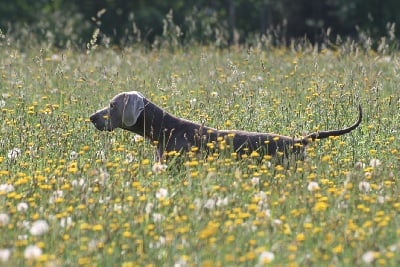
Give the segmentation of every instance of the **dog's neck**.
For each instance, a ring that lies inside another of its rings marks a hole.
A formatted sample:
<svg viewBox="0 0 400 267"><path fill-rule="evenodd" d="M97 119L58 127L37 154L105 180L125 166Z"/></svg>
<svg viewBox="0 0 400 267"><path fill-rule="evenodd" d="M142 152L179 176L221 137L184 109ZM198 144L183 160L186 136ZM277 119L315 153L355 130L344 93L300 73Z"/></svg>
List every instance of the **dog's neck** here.
<svg viewBox="0 0 400 267"><path fill-rule="evenodd" d="M215 140L217 135L216 130L190 121L178 118L160 108L146 99L144 99L144 108L135 125L128 127L124 127L124 129L134 132L154 142L158 143L157 145L161 153L165 150L169 151L174 150L178 151L181 149L187 149L191 146L198 145L200 139L199 136L206 134L210 135L215 135Z"/></svg>

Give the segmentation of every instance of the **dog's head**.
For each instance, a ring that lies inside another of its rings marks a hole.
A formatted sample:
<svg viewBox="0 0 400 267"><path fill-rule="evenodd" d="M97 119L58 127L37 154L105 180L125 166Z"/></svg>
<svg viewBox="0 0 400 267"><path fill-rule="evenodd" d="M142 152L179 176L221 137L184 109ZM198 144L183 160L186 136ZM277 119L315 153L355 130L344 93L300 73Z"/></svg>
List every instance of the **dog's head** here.
<svg viewBox="0 0 400 267"><path fill-rule="evenodd" d="M116 128L123 128L132 126L136 124L138 118L144 109L144 99L143 95L135 91L129 92L124 92L117 95L111 100L109 105L101 110L98 111L90 116L90 120L95 126L99 130L113 131Z"/></svg>

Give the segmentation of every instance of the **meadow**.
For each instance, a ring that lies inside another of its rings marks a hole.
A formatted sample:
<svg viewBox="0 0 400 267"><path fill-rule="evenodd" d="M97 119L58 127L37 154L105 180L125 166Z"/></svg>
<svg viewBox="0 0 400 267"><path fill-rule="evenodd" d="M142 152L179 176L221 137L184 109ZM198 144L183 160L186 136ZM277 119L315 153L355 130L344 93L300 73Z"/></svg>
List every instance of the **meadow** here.
<svg viewBox="0 0 400 267"><path fill-rule="evenodd" d="M0 265L17 266L358 266L397 266L400 262L400 239L399 138L400 118L399 114L400 55L398 51L379 52L357 45L344 44L333 49L314 50L308 46L277 48L259 46L224 49L199 46L171 49L147 49L137 46L121 49L100 47L85 51L8 43L2 39L0 56ZM139 91L154 103L175 115L220 129L239 129L299 136L313 131L346 127L356 122L359 103L363 106L364 118L360 127L348 135L315 142L307 149L308 159L292 163L286 167L274 164L267 156L260 162L254 154L238 160L224 152L224 144L217 144L220 153L206 156L189 153L159 165L153 159L154 145L127 131L101 132L96 130L88 119L90 114L106 105L116 93L132 90Z"/></svg>

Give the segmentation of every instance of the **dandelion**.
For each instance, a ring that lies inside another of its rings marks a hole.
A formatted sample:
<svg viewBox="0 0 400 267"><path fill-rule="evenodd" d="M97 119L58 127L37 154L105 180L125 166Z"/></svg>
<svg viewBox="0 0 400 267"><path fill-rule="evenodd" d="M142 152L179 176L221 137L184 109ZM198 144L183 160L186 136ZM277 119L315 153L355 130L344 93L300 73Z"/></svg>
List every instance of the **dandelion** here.
<svg viewBox="0 0 400 267"><path fill-rule="evenodd" d="M374 168L377 167L381 165L381 161L378 159L371 159L369 165Z"/></svg>
<svg viewBox="0 0 400 267"><path fill-rule="evenodd" d="M307 187L308 191L312 192L315 191L319 190L320 189L318 183L313 181L309 183Z"/></svg>
<svg viewBox="0 0 400 267"><path fill-rule="evenodd" d="M10 222L10 218L8 214L4 213L0 213L0 227L5 226Z"/></svg>
<svg viewBox="0 0 400 267"><path fill-rule="evenodd" d="M187 261L182 256L179 260L174 263L174 267L184 267L189 266Z"/></svg>
<svg viewBox="0 0 400 267"><path fill-rule="evenodd" d="M364 169L365 167L365 163L361 162L356 162L355 165L355 169Z"/></svg>
<svg viewBox="0 0 400 267"><path fill-rule="evenodd" d="M97 151L96 154L96 158L100 160L101 162L105 162L106 161L106 157L105 152L101 150L102 151Z"/></svg>
<svg viewBox="0 0 400 267"><path fill-rule="evenodd" d="M11 250L9 249L0 249L0 262L7 262L9 259L11 255Z"/></svg>
<svg viewBox="0 0 400 267"><path fill-rule="evenodd" d="M369 251L365 252L362 256L362 258L363 262L368 264L373 262L375 260L376 256L376 252L372 251Z"/></svg>
<svg viewBox="0 0 400 267"><path fill-rule="evenodd" d="M163 172L167 169L168 166L166 164L162 164L158 162L156 162L152 167L152 172L156 174Z"/></svg>
<svg viewBox="0 0 400 267"><path fill-rule="evenodd" d="M215 200L213 199L209 199L205 202L204 207L205 209L212 210L215 208Z"/></svg>
<svg viewBox="0 0 400 267"><path fill-rule="evenodd" d="M126 156L125 163L127 163L128 164L133 162L135 158L134 157L132 154L128 153Z"/></svg>
<svg viewBox="0 0 400 267"><path fill-rule="evenodd" d="M34 260L39 258L42 254L42 249L39 247L35 245L30 245L26 247L24 253L24 258L28 260Z"/></svg>
<svg viewBox="0 0 400 267"><path fill-rule="evenodd" d="M158 199L162 199L167 197L168 195L168 190L164 188L160 188L156 193L156 198Z"/></svg>
<svg viewBox="0 0 400 267"><path fill-rule="evenodd" d="M269 263L273 261L275 256L273 255L275 254L269 251L264 251L259 255L258 266L264 266L264 265Z"/></svg>
<svg viewBox="0 0 400 267"><path fill-rule="evenodd" d="M75 151L71 151L69 157L71 160L74 160L78 158L79 154L79 153Z"/></svg>
<svg viewBox="0 0 400 267"><path fill-rule="evenodd" d="M17 159L21 154L21 149L17 148L12 148L14 149L9 150L8 154L7 154L9 159L13 161L17 160Z"/></svg>
<svg viewBox="0 0 400 267"><path fill-rule="evenodd" d="M78 180L75 179L71 181L71 185L74 187L78 187L79 185L79 187L83 187L85 183L85 180L82 178Z"/></svg>
<svg viewBox="0 0 400 267"><path fill-rule="evenodd" d="M39 236L44 234L48 232L49 228L49 227L48 223L44 220L36 220L32 225L30 229L30 233L35 236Z"/></svg>
<svg viewBox="0 0 400 267"><path fill-rule="evenodd" d="M258 185L259 184L260 178L258 177L253 177L251 180L251 184L254 186Z"/></svg>
<svg viewBox="0 0 400 267"><path fill-rule="evenodd" d="M190 106L192 109L195 105L197 101L197 99L195 98L191 99L190 98L189 104L190 102Z"/></svg>
<svg viewBox="0 0 400 267"><path fill-rule="evenodd" d="M10 184L0 184L0 192L8 193L14 191L14 186Z"/></svg>
<svg viewBox="0 0 400 267"><path fill-rule="evenodd" d="M63 228L71 226L73 223L72 219L73 218L69 217L64 218L66 217L62 218L61 218L60 222L60 226Z"/></svg>
<svg viewBox="0 0 400 267"><path fill-rule="evenodd" d="M215 204L216 204L217 207L227 206L229 202L228 197L223 198L219 197L218 198Z"/></svg>
<svg viewBox="0 0 400 267"><path fill-rule="evenodd" d="M26 212L28 209L28 204L25 202L21 202L17 204L17 211L22 212Z"/></svg>
<svg viewBox="0 0 400 267"><path fill-rule="evenodd" d="M370 191L371 187L370 183L366 181L361 181L358 186L360 192L361 191L363 193L368 193Z"/></svg>

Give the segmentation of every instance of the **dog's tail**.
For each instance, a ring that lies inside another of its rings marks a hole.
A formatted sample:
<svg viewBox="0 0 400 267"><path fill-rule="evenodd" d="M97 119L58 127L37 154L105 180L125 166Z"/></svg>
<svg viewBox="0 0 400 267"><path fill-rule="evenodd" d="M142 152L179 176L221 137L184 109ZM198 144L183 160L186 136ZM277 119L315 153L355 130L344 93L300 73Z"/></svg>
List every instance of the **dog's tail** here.
<svg viewBox="0 0 400 267"><path fill-rule="evenodd" d="M362 120L362 109L360 104L359 107L359 116L357 121L351 126L350 127L338 130L324 131L315 132L303 137L300 142L304 145L307 145L310 141L314 141L316 139L322 139L327 138L331 136L339 136L348 133L357 128L360 124Z"/></svg>

